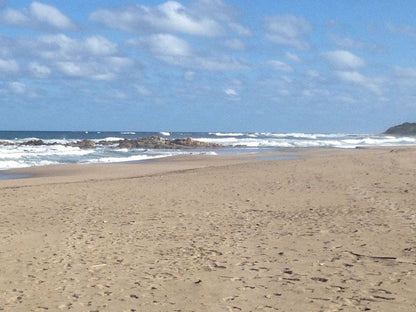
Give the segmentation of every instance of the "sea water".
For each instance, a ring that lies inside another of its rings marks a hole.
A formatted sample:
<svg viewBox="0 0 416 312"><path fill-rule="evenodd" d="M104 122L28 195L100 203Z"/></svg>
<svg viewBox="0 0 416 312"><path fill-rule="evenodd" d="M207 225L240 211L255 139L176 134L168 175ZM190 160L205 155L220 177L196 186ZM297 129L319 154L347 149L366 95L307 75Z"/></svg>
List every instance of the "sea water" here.
<svg viewBox="0 0 416 312"><path fill-rule="evenodd" d="M253 133L235 132L231 133L221 132L153 132L124 131L118 132L83 131L76 132L26 131L0 131L0 170L55 164L76 164L109 163L147 160L185 154L214 154L237 153L247 153L276 151L280 148L317 148L321 147L340 148L350 148L374 146L405 146L416 145L416 137L398 137L382 135L360 134L317 134L295 133ZM91 149L81 149L77 147L64 146L65 144L87 139L97 142L102 140L110 142L125 139L131 139L151 136L157 136L172 139L189 137L203 142L223 144L226 148L216 149L200 149L196 150L184 149L167 150L161 149L122 149L115 148L110 145ZM28 141L40 139L47 143L59 143L55 145L26 146L20 144Z"/></svg>

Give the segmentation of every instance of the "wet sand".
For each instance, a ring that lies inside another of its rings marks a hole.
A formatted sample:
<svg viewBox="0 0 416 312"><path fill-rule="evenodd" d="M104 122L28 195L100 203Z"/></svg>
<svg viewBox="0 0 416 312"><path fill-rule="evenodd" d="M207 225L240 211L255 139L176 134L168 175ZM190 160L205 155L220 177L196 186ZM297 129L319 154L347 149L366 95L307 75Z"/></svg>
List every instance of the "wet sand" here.
<svg viewBox="0 0 416 312"><path fill-rule="evenodd" d="M295 151L302 158L281 160L266 158L259 160L254 155L198 156L177 157L139 164L54 166L17 170L10 173L32 175L27 179L0 180L0 311L416 311L416 148L375 148L371 149L343 150L327 149Z"/></svg>

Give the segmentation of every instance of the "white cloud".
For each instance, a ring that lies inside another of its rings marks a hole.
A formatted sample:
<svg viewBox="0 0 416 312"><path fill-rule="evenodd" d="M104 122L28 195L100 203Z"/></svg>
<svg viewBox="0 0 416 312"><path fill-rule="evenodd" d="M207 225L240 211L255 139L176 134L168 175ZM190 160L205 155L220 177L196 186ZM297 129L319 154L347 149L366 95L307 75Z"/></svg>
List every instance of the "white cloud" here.
<svg viewBox="0 0 416 312"><path fill-rule="evenodd" d="M123 67L126 67L131 66L135 63L131 59L124 57L110 56L112 57L107 57L103 59L108 63L109 66L113 66L119 69Z"/></svg>
<svg viewBox="0 0 416 312"><path fill-rule="evenodd" d="M29 23L29 18L24 14L21 11L9 8L7 8L0 12L0 23L14 25L24 25Z"/></svg>
<svg viewBox="0 0 416 312"><path fill-rule="evenodd" d="M94 37L90 37L85 40L85 45L86 49L92 53L94 55L99 55L104 56L116 54L118 49L116 43L112 42L106 38L101 36L92 36Z"/></svg>
<svg viewBox="0 0 416 312"><path fill-rule="evenodd" d="M4 24L20 26L21 27L33 27L37 28L42 27L47 27L62 30L75 30L76 26L73 21L53 6L38 2L35 1L30 4L29 8L26 8L19 10L8 8L5 9L0 12L0 23Z"/></svg>
<svg viewBox="0 0 416 312"><path fill-rule="evenodd" d="M74 76L74 77L78 76L80 77L84 76L88 69L86 67L85 69L85 64L72 62L66 61L67 62L62 61L57 63L59 69L64 73L69 76Z"/></svg>
<svg viewBox="0 0 416 312"><path fill-rule="evenodd" d="M365 45L363 42L351 39L352 38L343 37L336 35L330 35L330 39L342 48L347 49L352 49L356 48L361 49L365 47Z"/></svg>
<svg viewBox="0 0 416 312"><path fill-rule="evenodd" d="M10 73L16 73L19 71L19 67L18 63L14 60L10 59L0 59L0 74L1 72Z"/></svg>
<svg viewBox="0 0 416 312"><path fill-rule="evenodd" d="M239 36L245 37L252 36L252 31L237 21L238 13L238 7L227 4L225 0L196 0L191 4L190 9L195 16L198 16L212 19L216 21L221 24L223 28L228 28L232 32Z"/></svg>
<svg viewBox="0 0 416 312"><path fill-rule="evenodd" d="M150 96L152 93L149 89L142 85L136 85L135 87L138 93L142 96Z"/></svg>
<svg viewBox="0 0 416 312"><path fill-rule="evenodd" d="M237 39L228 39L230 40L226 40L224 43L225 46L234 50L241 50L239 51L245 50L246 46L245 42L241 40Z"/></svg>
<svg viewBox="0 0 416 312"><path fill-rule="evenodd" d="M356 71L336 71L335 74L342 82L351 83L359 85L377 94L381 94L382 84L382 79L370 78Z"/></svg>
<svg viewBox="0 0 416 312"><path fill-rule="evenodd" d="M302 90L302 95L306 97L312 97L316 94L314 90L306 89L304 90Z"/></svg>
<svg viewBox="0 0 416 312"><path fill-rule="evenodd" d="M413 37L416 37L416 26L412 25L403 24L399 25L391 23L389 23L388 25L387 23L387 28L391 33L396 34Z"/></svg>
<svg viewBox="0 0 416 312"><path fill-rule="evenodd" d="M195 79L196 75L197 74L193 71L186 71L184 74L184 78L188 81L193 81Z"/></svg>
<svg viewBox="0 0 416 312"><path fill-rule="evenodd" d="M361 67L365 66L365 62L359 57L348 51L344 50L337 50L335 51L331 51L323 54L326 59L334 66L338 68L348 69L348 68L352 69Z"/></svg>
<svg viewBox="0 0 416 312"><path fill-rule="evenodd" d="M237 34L237 35L246 37L251 36L252 36L252 31L249 29L238 23L231 22L233 23L229 23L228 26L231 30Z"/></svg>
<svg viewBox="0 0 416 312"><path fill-rule="evenodd" d="M301 60L298 55L295 54L290 52L286 52L285 55L286 58L292 61L296 62L300 62Z"/></svg>
<svg viewBox="0 0 416 312"><path fill-rule="evenodd" d="M407 91L410 89L413 90L416 86L416 67L400 67L398 66L393 69L394 80L399 86L401 88Z"/></svg>
<svg viewBox="0 0 416 312"><path fill-rule="evenodd" d="M25 84L18 82L11 82L10 84L9 82L9 87L10 91L16 94L25 94L27 92L27 88Z"/></svg>
<svg viewBox="0 0 416 312"><path fill-rule="evenodd" d="M202 15L206 16L215 17L215 19L223 21L230 21L235 17L236 13L235 7L232 7L223 0L197 0L192 3L190 8L194 14L198 15Z"/></svg>
<svg viewBox="0 0 416 312"><path fill-rule="evenodd" d="M194 51L186 41L178 37L168 34L159 34L137 39L128 40L128 44L139 47L146 48L153 57L171 65L179 66L189 69L202 69L214 71L224 71L248 69L249 65L243 61L235 57L227 56L208 55L199 51Z"/></svg>
<svg viewBox="0 0 416 312"><path fill-rule="evenodd" d="M161 59L169 64L183 67L193 69L201 69L213 71L227 71L242 70L246 70L250 68L249 64L241 60L234 57L228 56L203 56L181 57L169 57L162 57Z"/></svg>
<svg viewBox="0 0 416 312"><path fill-rule="evenodd" d="M115 91L111 93L111 96L115 97L114 98L122 100L122 99L126 99L128 97L126 93L122 91L118 90L113 90Z"/></svg>
<svg viewBox="0 0 416 312"><path fill-rule="evenodd" d="M196 0L191 3L189 7L193 15L207 18L214 20L221 25L223 32L226 28L235 34L239 36L245 37L252 36L252 31L240 23L239 23L237 19L239 15L239 11L238 7L230 4L223 0Z"/></svg>
<svg viewBox="0 0 416 312"><path fill-rule="evenodd" d="M101 59L89 59L78 61L79 60L69 61L60 61L55 63L59 71L67 76L77 78L85 78L93 80L111 80L116 78L118 73L124 69L133 65L132 61L126 58L116 57L108 57Z"/></svg>
<svg viewBox="0 0 416 312"><path fill-rule="evenodd" d="M238 95L237 91L231 88L228 88L224 90L224 93L229 96L238 96Z"/></svg>
<svg viewBox="0 0 416 312"><path fill-rule="evenodd" d="M82 48L78 41L67 36L63 34L59 34L55 35L44 35L30 41L22 43L28 45L28 48L32 48L35 53L46 59L71 59L76 55L81 54Z"/></svg>
<svg viewBox="0 0 416 312"><path fill-rule="evenodd" d="M108 56L116 54L118 52L118 48L117 44L101 36L97 36L89 37L84 40L79 40L71 38L64 34L58 34L54 35L46 35L38 37L37 40L33 40L29 43L38 50L38 54L47 59L71 59L79 55L102 56Z"/></svg>
<svg viewBox="0 0 416 312"><path fill-rule="evenodd" d="M352 82L360 84L363 84L367 79L365 76L358 72L354 71L340 71L336 72L337 76L342 80L348 82Z"/></svg>
<svg viewBox="0 0 416 312"><path fill-rule="evenodd" d="M87 62L72 62L66 61L64 62L57 62L57 66L60 71L67 76L77 78L86 78L94 80L111 80L115 78L115 74L111 71L107 70L108 69L102 67L102 64L93 61Z"/></svg>
<svg viewBox="0 0 416 312"><path fill-rule="evenodd" d="M318 71L314 70L309 70L306 72L307 76L308 76L312 78L316 78L320 77L320 75Z"/></svg>
<svg viewBox="0 0 416 312"><path fill-rule="evenodd" d="M272 42L280 45L291 46L300 49L309 49L309 44L302 38L306 35L312 31L312 25L304 18L291 15L277 15L273 16L269 16L265 18L266 38Z"/></svg>
<svg viewBox="0 0 416 312"><path fill-rule="evenodd" d="M161 56L180 56L184 57L189 56L192 54L191 48L186 41L172 35L166 34L156 34L158 35L153 35L146 38L145 43L154 54Z"/></svg>
<svg viewBox="0 0 416 312"><path fill-rule="evenodd" d="M227 98L227 100L236 101L240 101L241 99L241 98L238 92L235 88L230 87L223 90Z"/></svg>
<svg viewBox="0 0 416 312"><path fill-rule="evenodd" d="M350 104L357 104L357 99L351 96L343 95L338 95L334 97L335 100L341 102L341 103Z"/></svg>
<svg viewBox="0 0 416 312"><path fill-rule="evenodd" d="M31 88L24 83L16 81L11 81L13 82L8 83L7 87L9 87L5 90L3 90L7 93L11 93L15 95L29 97L33 98L38 97L38 94L32 90L31 89Z"/></svg>
<svg viewBox="0 0 416 312"><path fill-rule="evenodd" d="M244 82L238 79L232 79L227 82L223 91L226 96L227 100L237 101L241 100L240 92L244 89Z"/></svg>
<svg viewBox="0 0 416 312"><path fill-rule="evenodd" d="M289 65L283 62L275 60L272 60L267 63L273 68L273 69L278 71L285 72L289 73L294 71L294 69Z"/></svg>
<svg viewBox="0 0 416 312"><path fill-rule="evenodd" d="M89 37L85 39L74 39L62 34L45 35L29 40L20 42L21 48L32 52L32 60L28 67L30 71L35 77L41 78L49 76L55 68L57 72L69 77L76 77L97 80L109 80L117 78L121 72L134 65L134 62L128 58L124 57L118 55L118 49L117 45L104 37L99 36Z"/></svg>
<svg viewBox="0 0 416 312"><path fill-rule="evenodd" d="M62 30L70 30L75 28L74 24L68 17L63 14L57 9L55 7L38 2L33 2L30 6L30 11L33 17L38 21L49 25Z"/></svg>
<svg viewBox="0 0 416 312"><path fill-rule="evenodd" d="M0 35L0 58L6 58L14 56L12 51L15 45L15 40L13 40L11 39Z"/></svg>
<svg viewBox="0 0 416 312"><path fill-rule="evenodd" d="M37 62L31 62L29 65L29 69L30 71L35 77L42 78L49 76L51 74L51 70L49 67L42 65Z"/></svg>
<svg viewBox="0 0 416 312"><path fill-rule="evenodd" d="M372 51L373 52L377 52L379 53L384 51L385 49L382 45L375 43L368 42L364 42L346 37L342 37L337 35L331 34L329 37L333 42L341 48L344 49L359 49L363 50L363 49Z"/></svg>
<svg viewBox="0 0 416 312"><path fill-rule="evenodd" d="M166 16L166 20L162 20L154 19L153 21L160 25L161 28L167 27L169 28L173 27L175 29L179 32L192 34L196 35L200 35L211 36L217 34L221 32L221 28L219 24L212 19L206 18L195 19L188 13L187 15L187 9L179 3L174 1L168 1L158 6L159 10Z"/></svg>
<svg viewBox="0 0 416 312"><path fill-rule="evenodd" d="M180 33L194 35L211 37L220 35L223 31L222 26L215 20L211 18L196 15L190 10L181 4L175 1L167 1L153 8L148 6L138 5L122 8L115 10L98 10L89 15L92 20L103 24L109 27L130 32L149 32Z"/></svg>

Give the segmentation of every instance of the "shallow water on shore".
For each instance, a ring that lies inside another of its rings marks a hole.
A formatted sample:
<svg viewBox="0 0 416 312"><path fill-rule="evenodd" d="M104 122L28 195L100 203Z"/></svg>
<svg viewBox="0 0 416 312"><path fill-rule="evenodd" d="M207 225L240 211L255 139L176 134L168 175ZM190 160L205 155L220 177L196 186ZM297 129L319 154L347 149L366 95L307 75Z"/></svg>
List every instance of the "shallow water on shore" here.
<svg viewBox="0 0 416 312"><path fill-rule="evenodd" d="M248 132L240 133L212 132L135 132L131 131L123 132L63 132L19 131L15 132L5 131L0 131L0 170L4 170L37 166L65 164L83 164L112 163L136 161L143 161L165 157L194 154L206 154L210 155L223 154L242 154L276 152L283 148L350 148L380 146L407 146L416 145L416 137L400 137L372 134L317 134L295 133L252 133ZM169 149L147 148L121 148L115 143L125 140L130 140L155 136L168 140L190 138L194 140L210 144L218 144L224 147L220 148L200 148L196 149L182 148ZM82 148L70 145L83 140L88 140L94 148Z"/></svg>
<svg viewBox="0 0 416 312"><path fill-rule="evenodd" d="M31 175L27 174L13 174L8 173L6 174L4 173L0 173L0 180L4 180L21 179L27 178Z"/></svg>
<svg viewBox="0 0 416 312"><path fill-rule="evenodd" d="M260 156L255 158L255 160L265 161L274 160L287 160L298 159L302 157L299 155L274 155L272 156Z"/></svg>

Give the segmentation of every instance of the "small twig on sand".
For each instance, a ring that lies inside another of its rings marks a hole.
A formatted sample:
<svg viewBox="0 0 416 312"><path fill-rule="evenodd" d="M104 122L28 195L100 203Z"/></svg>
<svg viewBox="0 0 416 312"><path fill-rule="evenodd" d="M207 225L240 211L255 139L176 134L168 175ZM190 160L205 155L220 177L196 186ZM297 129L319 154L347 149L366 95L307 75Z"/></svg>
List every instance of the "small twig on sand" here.
<svg viewBox="0 0 416 312"><path fill-rule="evenodd" d="M377 260L394 260L398 263L404 263L409 264L416 265L416 262L413 262L400 260L396 257L390 256L374 256L361 254L350 251L345 251L359 258L364 257Z"/></svg>
<svg viewBox="0 0 416 312"><path fill-rule="evenodd" d="M374 259L387 260L396 260L397 258L398 257L386 256L375 256L360 254L350 251L346 251L353 255L357 257L365 257Z"/></svg>

